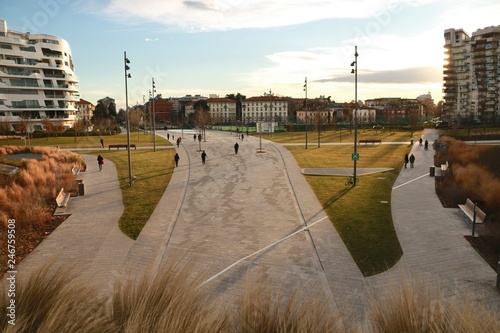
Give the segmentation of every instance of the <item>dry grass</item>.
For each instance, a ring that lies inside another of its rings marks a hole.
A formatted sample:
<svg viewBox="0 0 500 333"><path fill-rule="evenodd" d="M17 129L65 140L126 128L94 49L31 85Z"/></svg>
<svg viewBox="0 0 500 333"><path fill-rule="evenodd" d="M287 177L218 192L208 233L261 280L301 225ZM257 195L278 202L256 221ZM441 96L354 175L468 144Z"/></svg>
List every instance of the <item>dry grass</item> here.
<svg viewBox="0 0 500 333"><path fill-rule="evenodd" d="M0 195L0 230L5 231L8 219L16 219L16 247L17 263L43 239L46 225L51 220L55 203L55 199L60 189L71 190L75 185L75 178L71 170L75 166L81 169L85 169L85 163L79 155L69 152L60 152L56 149L36 147L31 149L22 147L6 146L8 147L0 147L0 160L18 166L20 170L15 176L0 175L1 180ZM25 159L13 162L9 160L2 159L2 156L10 155L18 153L30 153L43 155L42 160ZM6 255L6 240L3 236L0 240L0 254ZM6 260L2 260L0 267L3 271Z"/></svg>
<svg viewBox="0 0 500 333"><path fill-rule="evenodd" d="M341 315L331 309L328 302L321 302L313 299L305 292L307 286L298 286L291 290L287 290L284 288L277 290L271 290L271 284L260 278L249 283L248 284L237 306L235 313L233 314L234 332L255 333L270 332L346 332L344 325L344 321Z"/></svg>
<svg viewBox="0 0 500 333"><path fill-rule="evenodd" d="M89 282L75 279L76 272L66 267L56 269L47 264L35 274L26 279L18 280L16 300L16 326L8 325L6 316L0 317L0 332L86 332L112 333L190 332L236 332L240 333L283 332L311 333L318 332L398 332L447 332L451 333L500 332L499 312L492 312L467 297L458 295L456 301L444 302L438 289L433 290L424 282L417 282L403 275L399 286L392 287L381 299L372 298L368 308L369 315L363 328L344 328L344 321L350 314L340 316L331 310L328 302L320 303L307 296L307 289L300 286L288 289L273 290L260 278L248 284L236 306L230 309L219 309L212 301L214 296L208 290L199 287L202 280L194 270L194 264L183 266L173 261L156 275L150 270L138 279L125 282L116 280L114 293L100 293ZM6 292L0 295L0 306L5 309L8 302Z"/></svg>
<svg viewBox="0 0 500 333"><path fill-rule="evenodd" d="M449 333L480 332L500 332L500 323L498 313L492 311L472 300L466 295L462 295L451 301L444 301L438 288L430 288L428 283L410 278L406 276L402 276L400 285L391 287L382 301L372 297L370 308L370 319L375 333L386 333L415 332L436 333L445 332Z"/></svg>

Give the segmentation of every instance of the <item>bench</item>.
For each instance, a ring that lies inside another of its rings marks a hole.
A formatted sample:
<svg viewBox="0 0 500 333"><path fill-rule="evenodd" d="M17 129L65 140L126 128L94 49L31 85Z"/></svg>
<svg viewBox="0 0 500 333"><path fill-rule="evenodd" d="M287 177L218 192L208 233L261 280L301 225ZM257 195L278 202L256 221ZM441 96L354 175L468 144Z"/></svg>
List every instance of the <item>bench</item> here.
<svg viewBox="0 0 500 333"><path fill-rule="evenodd" d="M368 140L359 140L360 145L362 143L366 144L370 143L374 144L377 143L381 144L381 140L372 139Z"/></svg>
<svg viewBox="0 0 500 333"><path fill-rule="evenodd" d="M57 197L56 198L57 207L60 208L64 208L66 207L70 197L70 193L65 193L63 188L62 187Z"/></svg>
<svg viewBox="0 0 500 333"><path fill-rule="evenodd" d="M121 148L126 148L129 146L126 144L116 144L112 145L108 145L108 150L110 150L112 148L116 148L118 151L120 147ZM135 149L136 151L136 145L134 144L130 144L130 147Z"/></svg>
<svg viewBox="0 0 500 333"><path fill-rule="evenodd" d="M447 160L445 164L441 164L441 171L445 173L448 169L449 167L448 161Z"/></svg>
<svg viewBox="0 0 500 333"><path fill-rule="evenodd" d="M465 203L465 204L460 205L460 203L458 206L462 211L473 223L474 219L474 204L468 197ZM486 215L480 208L476 206L476 223L483 223L486 217Z"/></svg>
<svg viewBox="0 0 500 333"><path fill-rule="evenodd" d="M73 175L75 175L75 176L79 174L80 171L79 168L78 168L75 166L73 166L72 171Z"/></svg>

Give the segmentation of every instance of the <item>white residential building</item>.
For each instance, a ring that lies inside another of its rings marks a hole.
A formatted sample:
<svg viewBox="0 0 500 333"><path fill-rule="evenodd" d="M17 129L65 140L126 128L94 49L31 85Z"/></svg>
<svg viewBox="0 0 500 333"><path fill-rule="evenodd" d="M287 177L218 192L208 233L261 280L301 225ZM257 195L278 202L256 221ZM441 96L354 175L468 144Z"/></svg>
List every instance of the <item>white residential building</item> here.
<svg viewBox="0 0 500 333"><path fill-rule="evenodd" d="M269 122L282 123L286 122L288 115L288 99L283 98L271 95L265 96L251 97L242 101L242 121L246 124L260 122Z"/></svg>
<svg viewBox="0 0 500 333"><path fill-rule="evenodd" d="M75 103L80 100L79 95L78 80L74 74L74 66L69 45L64 39L46 34L32 34L7 30L7 21L0 19L0 123L7 124L10 129L20 132L40 130L44 129L43 120L47 119L54 125L69 128L73 126L77 109Z"/></svg>
<svg viewBox="0 0 500 333"><path fill-rule="evenodd" d="M210 115L213 120L217 123L232 123L236 121L236 101L228 98L223 98L213 97L207 99L206 102L210 109Z"/></svg>

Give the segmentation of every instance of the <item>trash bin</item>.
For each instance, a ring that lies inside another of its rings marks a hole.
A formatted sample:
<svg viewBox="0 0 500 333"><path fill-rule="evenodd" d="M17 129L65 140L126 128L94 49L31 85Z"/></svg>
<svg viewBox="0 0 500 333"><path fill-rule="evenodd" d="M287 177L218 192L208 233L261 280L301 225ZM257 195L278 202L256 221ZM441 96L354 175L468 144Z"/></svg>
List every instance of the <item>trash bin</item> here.
<svg viewBox="0 0 500 333"><path fill-rule="evenodd" d="M435 166L431 166L430 169L429 173L430 177L434 177L435 175Z"/></svg>
<svg viewBox="0 0 500 333"><path fill-rule="evenodd" d="M78 194L79 196L83 196L84 194L84 185L81 181L79 184L78 182Z"/></svg>

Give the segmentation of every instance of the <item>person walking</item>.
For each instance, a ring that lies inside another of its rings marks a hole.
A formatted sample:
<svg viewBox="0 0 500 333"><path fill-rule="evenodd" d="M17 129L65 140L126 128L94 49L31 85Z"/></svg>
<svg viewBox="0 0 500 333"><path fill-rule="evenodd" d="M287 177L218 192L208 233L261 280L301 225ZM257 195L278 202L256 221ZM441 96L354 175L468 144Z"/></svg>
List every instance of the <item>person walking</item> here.
<svg viewBox="0 0 500 333"><path fill-rule="evenodd" d="M169 140L170 136L169 132L168 134L167 132L167 140Z"/></svg>
<svg viewBox="0 0 500 333"><path fill-rule="evenodd" d="M405 154L404 163L404 168L407 168L407 165L409 161L409 157L408 154Z"/></svg>
<svg viewBox="0 0 500 333"><path fill-rule="evenodd" d="M236 142L234 146L235 154L238 154L239 144Z"/></svg>
<svg viewBox="0 0 500 333"><path fill-rule="evenodd" d="M97 158L98 165L99 167L99 171L102 171L102 165L104 164L104 160L102 156L99 154Z"/></svg>
<svg viewBox="0 0 500 333"><path fill-rule="evenodd" d="M104 148L104 141L101 137L100 142L101 148Z"/></svg>
<svg viewBox="0 0 500 333"><path fill-rule="evenodd" d="M197 135L195 134L193 134L194 141L196 141Z"/></svg>
<svg viewBox="0 0 500 333"><path fill-rule="evenodd" d="M425 140L424 147L425 150L428 150L428 144L429 144L428 140Z"/></svg>
<svg viewBox="0 0 500 333"><path fill-rule="evenodd" d="M244 139L244 134L242 132L241 137L242 142Z"/></svg>
<svg viewBox="0 0 500 333"><path fill-rule="evenodd" d="M177 146L178 148L180 144L180 137L179 137L176 142Z"/></svg>
<svg viewBox="0 0 500 333"><path fill-rule="evenodd" d="M207 155L203 149L201 156L203 166L204 165L206 160Z"/></svg>
<svg viewBox="0 0 500 333"><path fill-rule="evenodd" d="M176 167L178 167L178 163L180 159L179 155L178 154L177 152L174 157Z"/></svg>
<svg viewBox="0 0 500 333"><path fill-rule="evenodd" d="M412 153L410 157L409 156L410 167L413 168L414 168L415 157Z"/></svg>

